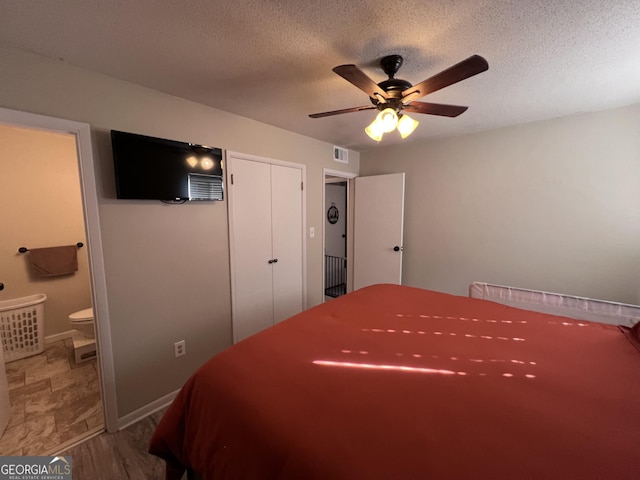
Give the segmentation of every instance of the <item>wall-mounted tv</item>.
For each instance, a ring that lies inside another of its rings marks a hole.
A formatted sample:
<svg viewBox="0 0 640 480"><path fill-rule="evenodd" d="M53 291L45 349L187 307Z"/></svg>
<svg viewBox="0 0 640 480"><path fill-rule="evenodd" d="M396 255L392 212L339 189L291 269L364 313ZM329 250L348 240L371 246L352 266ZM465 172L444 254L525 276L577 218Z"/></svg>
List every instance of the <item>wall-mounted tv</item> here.
<svg viewBox="0 0 640 480"><path fill-rule="evenodd" d="M124 199L162 200L170 202L223 200L223 166L221 149L112 130L111 135L115 171L117 198Z"/></svg>

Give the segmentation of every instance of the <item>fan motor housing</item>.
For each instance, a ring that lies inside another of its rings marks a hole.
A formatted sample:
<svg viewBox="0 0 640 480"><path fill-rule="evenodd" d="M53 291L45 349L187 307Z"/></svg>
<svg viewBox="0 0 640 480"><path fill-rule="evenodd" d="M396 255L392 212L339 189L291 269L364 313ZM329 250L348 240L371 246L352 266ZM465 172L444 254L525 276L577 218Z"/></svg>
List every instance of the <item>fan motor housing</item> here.
<svg viewBox="0 0 640 480"><path fill-rule="evenodd" d="M371 98L372 103L377 106L384 108L388 106L392 108L396 108L400 105L395 105L399 102L394 102L393 100L401 98L404 91L413 86L411 83L405 80L393 78L403 63L403 57L400 55L389 55L384 57L380 61L380 65L382 69L389 78L386 80L378 83L378 86L387 93L391 101L387 102L381 102L377 99Z"/></svg>
<svg viewBox="0 0 640 480"><path fill-rule="evenodd" d="M397 92L399 96L404 90L412 87L412 84L410 82L399 79L391 78L389 79L378 83L378 86L387 92L391 96L395 97Z"/></svg>
<svg viewBox="0 0 640 480"><path fill-rule="evenodd" d="M385 108L393 108L399 111L402 106L402 93L413 85L407 81L399 79L389 79L379 83L378 86L384 90L388 94L389 98L384 100L369 97L372 103L381 110Z"/></svg>
<svg viewBox="0 0 640 480"><path fill-rule="evenodd" d="M380 65L382 69L389 78L392 79L402 65L403 63L403 57L400 55L391 55L383 57L380 61Z"/></svg>

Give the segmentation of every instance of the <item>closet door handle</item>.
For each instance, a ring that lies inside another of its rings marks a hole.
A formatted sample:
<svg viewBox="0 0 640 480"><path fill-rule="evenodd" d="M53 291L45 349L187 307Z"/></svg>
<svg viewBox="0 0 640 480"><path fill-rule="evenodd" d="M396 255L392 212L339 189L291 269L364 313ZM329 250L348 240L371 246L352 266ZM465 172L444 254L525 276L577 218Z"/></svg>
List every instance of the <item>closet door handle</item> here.
<svg viewBox="0 0 640 480"><path fill-rule="evenodd" d="M277 257L276 259L271 259L267 262L270 264L277 263L278 261Z"/></svg>

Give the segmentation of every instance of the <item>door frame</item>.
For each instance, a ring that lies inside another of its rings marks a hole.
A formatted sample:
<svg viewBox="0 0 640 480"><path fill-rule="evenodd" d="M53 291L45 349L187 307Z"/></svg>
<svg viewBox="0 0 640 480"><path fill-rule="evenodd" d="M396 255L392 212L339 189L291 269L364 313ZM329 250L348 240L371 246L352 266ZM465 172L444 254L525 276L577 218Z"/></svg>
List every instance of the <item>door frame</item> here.
<svg viewBox="0 0 640 480"><path fill-rule="evenodd" d="M227 207L230 266L231 294L232 322L232 340L235 345L237 336L234 317L237 310L235 292L235 246L233 215L232 214L233 196L232 189L228 187L231 185L231 167L234 158L268 164L300 169L302 181L302 283L303 310L306 310L308 305L307 296L307 262L306 209L307 182L306 179L306 165L304 164L291 162L253 155L232 151L224 151L224 157L225 167L224 169L225 181L227 185Z"/></svg>
<svg viewBox="0 0 640 480"><path fill-rule="evenodd" d="M107 298L107 292L99 214L97 189L92 148L90 124L9 109L0 107L0 123L34 129L75 135L78 165L80 176L79 180L82 196L83 212L85 225L90 279L98 353L98 366L100 373L101 394L105 427L108 432L118 431L117 402L115 387L115 374Z"/></svg>
<svg viewBox="0 0 640 480"><path fill-rule="evenodd" d="M346 230L347 240L347 282L346 293L353 291L353 270L352 266L353 258L353 239L354 211L353 207L354 187L354 180L360 175L353 173L325 168L323 168L322 200L323 212L327 211L325 186L327 182L327 177L338 177L345 180L347 184L347 196L346 200L347 220ZM321 296L323 304L325 301L325 262L324 257L326 249L326 242L324 214L323 213L322 230L322 256L321 260L322 270Z"/></svg>

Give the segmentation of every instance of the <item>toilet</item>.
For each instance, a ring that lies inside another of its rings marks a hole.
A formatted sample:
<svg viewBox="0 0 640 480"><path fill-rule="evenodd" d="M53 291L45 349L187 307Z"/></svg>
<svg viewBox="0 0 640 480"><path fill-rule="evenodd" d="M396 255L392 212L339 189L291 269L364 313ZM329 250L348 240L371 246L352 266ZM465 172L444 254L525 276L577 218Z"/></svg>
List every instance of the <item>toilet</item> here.
<svg viewBox="0 0 640 480"><path fill-rule="evenodd" d="M94 325L94 313L92 307L72 313L69 317L69 322L72 327L80 333L79 335L74 335L72 339L73 341L74 354L76 363L79 363L90 360L96 356L96 349Z"/></svg>
<svg viewBox="0 0 640 480"><path fill-rule="evenodd" d="M69 319L71 327L77 330L81 333L87 338L95 338L94 327L94 314L92 308L88 308L83 310L78 311L69 315Z"/></svg>

